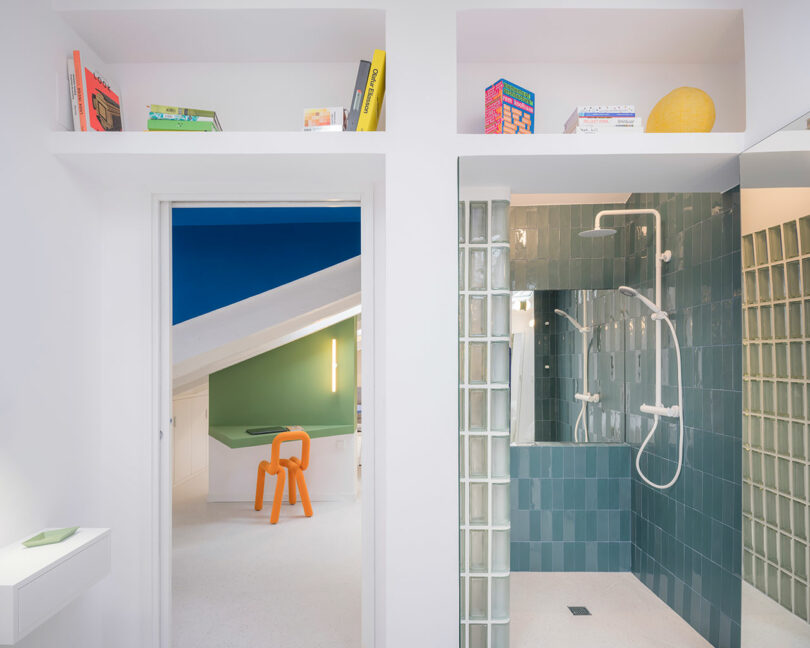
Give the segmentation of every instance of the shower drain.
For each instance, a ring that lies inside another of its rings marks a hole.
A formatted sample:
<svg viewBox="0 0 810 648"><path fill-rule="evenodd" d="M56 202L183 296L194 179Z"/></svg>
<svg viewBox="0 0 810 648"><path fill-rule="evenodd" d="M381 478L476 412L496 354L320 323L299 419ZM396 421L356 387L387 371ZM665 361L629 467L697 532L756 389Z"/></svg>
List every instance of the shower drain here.
<svg viewBox="0 0 810 648"><path fill-rule="evenodd" d="M574 616L582 616L591 615L587 607L581 606L568 606L568 608Z"/></svg>

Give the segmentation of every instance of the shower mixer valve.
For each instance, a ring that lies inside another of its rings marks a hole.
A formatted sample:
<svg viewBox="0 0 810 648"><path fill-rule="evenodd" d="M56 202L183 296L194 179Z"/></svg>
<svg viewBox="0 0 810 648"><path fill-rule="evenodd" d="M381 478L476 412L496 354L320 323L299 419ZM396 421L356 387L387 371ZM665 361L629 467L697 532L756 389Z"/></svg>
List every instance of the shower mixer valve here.
<svg viewBox="0 0 810 648"><path fill-rule="evenodd" d="M598 393L594 394L588 393L575 393L574 398L579 401L590 403L598 403L600 400L600 396Z"/></svg>
<svg viewBox="0 0 810 648"><path fill-rule="evenodd" d="M675 405L668 407L661 405L661 406L642 404L640 407L640 411L644 413L673 418L679 418L680 414L680 409L678 405Z"/></svg>

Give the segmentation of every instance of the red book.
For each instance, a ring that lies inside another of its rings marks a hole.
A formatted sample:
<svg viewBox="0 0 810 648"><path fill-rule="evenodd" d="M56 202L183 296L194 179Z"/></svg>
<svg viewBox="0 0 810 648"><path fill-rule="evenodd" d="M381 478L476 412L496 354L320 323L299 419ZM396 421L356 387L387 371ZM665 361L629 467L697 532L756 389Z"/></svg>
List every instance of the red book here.
<svg viewBox="0 0 810 648"><path fill-rule="evenodd" d="M120 101L118 95L110 89L109 85L100 77L85 67L85 79L89 127L97 131L122 131Z"/></svg>

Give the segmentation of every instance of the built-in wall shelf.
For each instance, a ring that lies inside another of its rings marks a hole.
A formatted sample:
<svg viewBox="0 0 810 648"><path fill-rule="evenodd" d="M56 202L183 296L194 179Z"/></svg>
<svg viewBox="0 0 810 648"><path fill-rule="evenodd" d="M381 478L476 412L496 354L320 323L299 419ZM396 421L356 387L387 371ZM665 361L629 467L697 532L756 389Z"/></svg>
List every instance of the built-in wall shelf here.
<svg viewBox="0 0 810 648"><path fill-rule="evenodd" d="M240 8L228 3L205 3L207 8L175 8L158 3L103 3L83 1L54 2L54 11L76 34L83 61L103 75L120 96L123 131L144 131L151 103L215 110L225 131L266 131L297 132L303 128L303 111L308 108L350 106L360 59L371 60L375 49L385 49L385 11L377 9L266 8ZM64 82L61 115L69 115L70 104ZM384 107L377 129L385 130Z"/></svg>
<svg viewBox="0 0 810 648"><path fill-rule="evenodd" d="M744 133L707 133L700 134L536 135L457 135L457 142L463 186L509 186L514 193L688 192L723 191L739 184L739 155L744 147Z"/></svg>
<svg viewBox="0 0 810 648"><path fill-rule="evenodd" d="M110 529L80 528L71 536L60 543L30 548L25 547L19 542L0 549L0 645L13 645L59 611L109 572L111 559L111 542Z"/></svg>
<svg viewBox="0 0 810 648"><path fill-rule="evenodd" d="M318 154L331 155L380 154L385 152L385 132L225 132L203 133L136 132L103 133L66 131L50 133L50 153L59 156L137 156L141 155L160 156L254 156Z"/></svg>
<svg viewBox="0 0 810 648"><path fill-rule="evenodd" d="M712 95L716 108L715 132L744 132L746 123L745 54L742 10L722 9L647 9L541 8L533 9L477 9L457 12L457 133L483 133L484 124L484 88L503 77L535 93L535 133L563 133L564 124L577 105L608 104L633 104L644 123L656 102L667 93L680 86L697 86Z"/></svg>

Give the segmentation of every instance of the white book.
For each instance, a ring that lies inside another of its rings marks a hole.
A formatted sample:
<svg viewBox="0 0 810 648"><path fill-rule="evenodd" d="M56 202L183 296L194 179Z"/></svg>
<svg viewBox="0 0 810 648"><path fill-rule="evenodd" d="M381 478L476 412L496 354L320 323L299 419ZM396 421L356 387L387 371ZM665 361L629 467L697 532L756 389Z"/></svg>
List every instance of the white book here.
<svg viewBox="0 0 810 648"><path fill-rule="evenodd" d="M635 117L635 105L584 105L577 106L565 124L565 131L574 127L577 120L584 117Z"/></svg>
<svg viewBox="0 0 810 648"><path fill-rule="evenodd" d="M73 57L71 55L67 60L68 90L71 102L73 126L74 131L81 131L81 127L79 109L79 105L78 92L76 82L75 69Z"/></svg>
<svg viewBox="0 0 810 648"><path fill-rule="evenodd" d="M565 132L568 134L613 134L636 133L643 133L643 129L639 126L611 127L585 126L577 126L572 130Z"/></svg>

